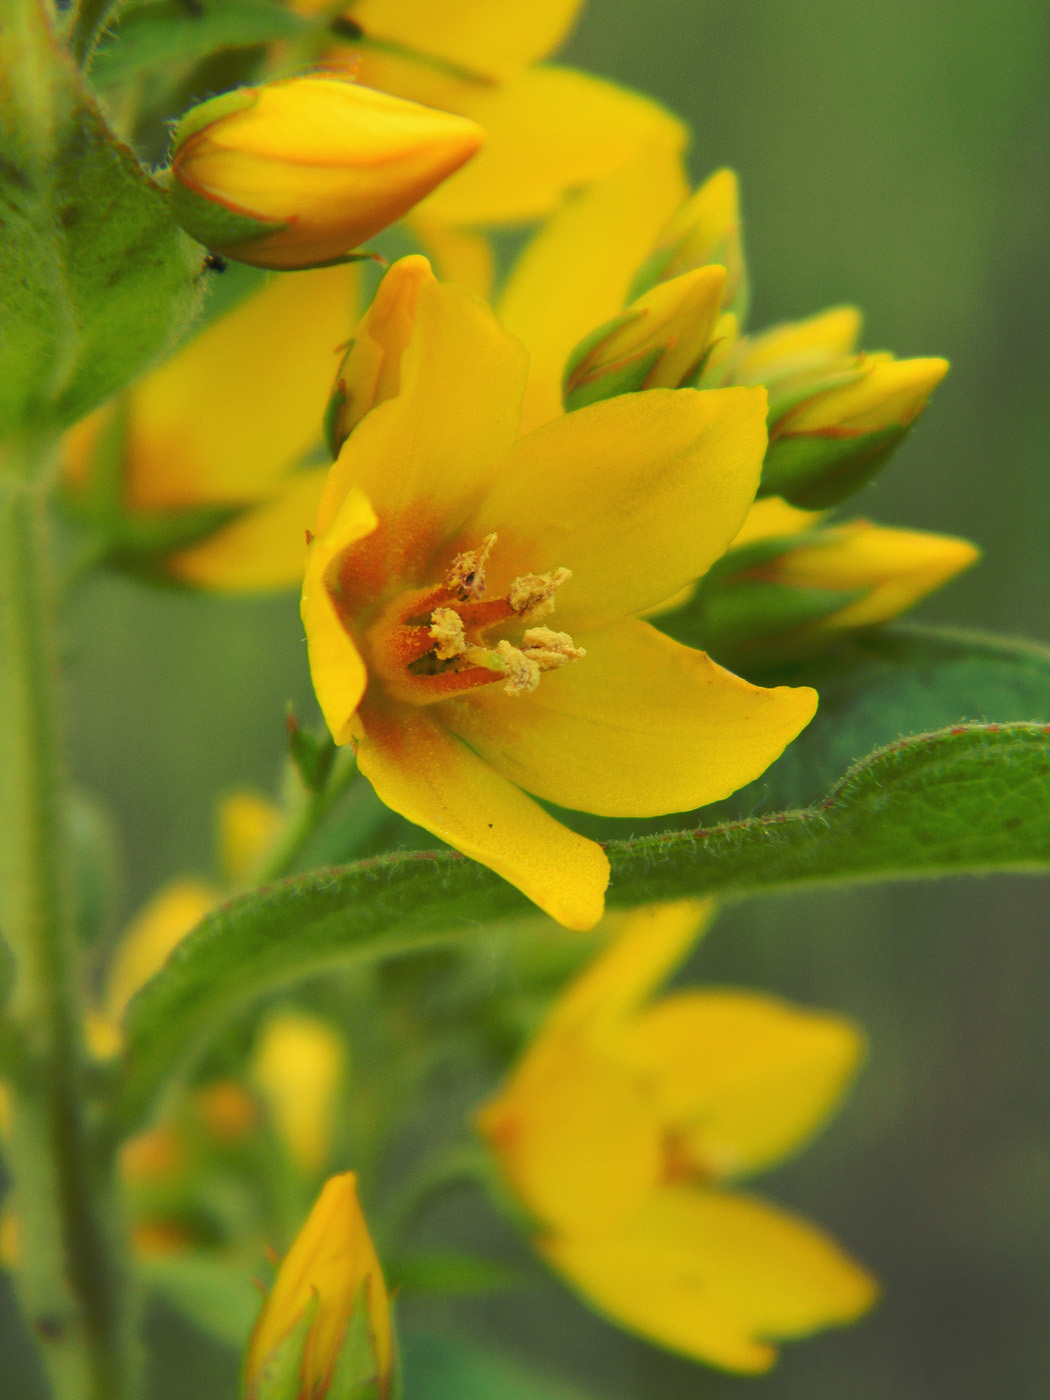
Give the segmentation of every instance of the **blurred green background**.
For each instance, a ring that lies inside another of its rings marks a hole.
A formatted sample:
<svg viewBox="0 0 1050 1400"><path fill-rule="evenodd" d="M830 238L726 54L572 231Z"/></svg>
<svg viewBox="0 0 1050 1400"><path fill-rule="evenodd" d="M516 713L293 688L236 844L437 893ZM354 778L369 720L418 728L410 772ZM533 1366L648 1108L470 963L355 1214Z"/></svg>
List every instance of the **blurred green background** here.
<svg viewBox="0 0 1050 1400"><path fill-rule="evenodd" d="M1048 388L1050 384L1050 123L1045 58L1050 49L1050 9L1040 0L994 6L975 0L592 0L567 51L568 60L659 96L694 125L694 174L731 163L742 177L756 326L853 300L867 311L866 347L951 357L954 368L918 431L856 505L879 521L967 534L987 552L983 564L921 610L926 619L1050 639ZM873 1054L852 1102L815 1148L759 1188L826 1225L884 1280L885 1299L861 1326L787 1348L780 1368L762 1381L735 1380L677 1360L600 1323L557 1286L479 1304L418 1306L413 1315L430 1329L457 1329L612 1400L670 1397L885 1400L1042 1400L1050 1388L1050 1023L1044 1011L1050 979L1050 881L999 878L769 899L728 911L697 956L695 974L719 982L755 985L854 1015L870 1030ZM170 874L211 867L215 790L244 783L272 790L282 754L284 701L313 714L295 599L220 601L157 592L108 578L94 584L75 608L67 636L75 776L113 809L122 850L124 915ZM151 1319L155 1400L233 1393L234 1359L160 1312ZM0 1393L12 1400L41 1394L17 1338L0 1370Z"/></svg>

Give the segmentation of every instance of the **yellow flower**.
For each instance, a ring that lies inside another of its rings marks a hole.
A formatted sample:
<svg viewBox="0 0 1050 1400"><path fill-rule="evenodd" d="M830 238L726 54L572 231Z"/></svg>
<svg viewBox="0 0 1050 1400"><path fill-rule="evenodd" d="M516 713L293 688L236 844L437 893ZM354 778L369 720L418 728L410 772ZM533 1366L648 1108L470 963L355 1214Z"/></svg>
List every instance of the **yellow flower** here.
<svg viewBox="0 0 1050 1400"><path fill-rule="evenodd" d="M197 240L225 255L264 268L297 269L333 262L396 220L475 154L485 138L481 128L468 119L429 109L331 74L299 77L226 93L190 109L174 133L172 199L176 218Z"/></svg>
<svg viewBox="0 0 1050 1400"><path fill-rule="evenodd" d="M509 879L558 921L582 930L600 918L609 865L600 847L568 830L529 797L610 816L644 816L687 810L721 798L761 773L812 716L816 696L807 689L758 690L638 620L637 615L706 571L739 530L757 484L765 436L763 391L646 390L593 405L517 437L526 363L520 347L471 293L435 282L422 258L394 265L366 321L363 398L373 406L345 441L322 497L303 593L302 612L317 698L336 743L355 742L360 766L386 804ZM384 343L387 325L395 327L384 398L376 394L374 342ZM352 404L357 370L353 351L344 371Z"/></svg>
<svg viewBox="0 0 1050 1400"><path fill-rule="evenodd" d="M569 193L611 173L655 141L681 152L687 136L681 123L657 103L614 84L565 67L537 62L561 45L582 5L574 0L459 0L436 7L431 0L360 0L347 7L353 38L326 56L326 64L351 64L361 83L467 117L486 130L486 149L423 203L412 220L450 276L460 274L446 259L462 255L462 242L449 239L448 230L526 221L545 215ZM296 9L313 14L326 7L326 0L294 0Z"/></svg>
<svg viewBox="0 0 1050 1400"><path fill-rule="evenodd" d="M704 906L688 902L640 911L563 997L497 1097L482 1110L478 1122L511 1188L537 1220L537 1248L580 1294L614 1321L660 1344L733 1371L762 1372L777 1358L773 1342L853 1320L873 1302L876 1290L871 1278L814 1226L723 1183L761 1170L800 1148L830 1114L857 1068L864 1047L857 1029L837 1017L797 1009L771 997L736 991L682 990L652 1001L653 993L694 942Z"/></svg>
<svg viewBox="0 0 1050 1400"><path fill-rule="evenodd" d="M271 1367L276 1369L284 1343L294 1347L297 1383L280 1392L281 1399L324 1400L337 1368L359 1387L353 1394L380 1400L389 1395L394 1362L389 1303L381 1268L358 1202L355 1175L349 1172L329 1179L283 1262L251 1336L245 1359L244 1380L247 1399L276 1392L264 1388ZM349 1383L340 1393L351 1393Z"/></svg>
<svg viewBox="0 0 1050 1400"><path fill-rule="evenodd" d="M115 400L74 427L64 438L66 496L72 509L108 540L113 559L134 568L152 568L191 586L249 592L299 585L306 561L305 529L312 521L325 475L324 468L303 466L318 445L326 396L356 315L359 277L355 268L342 266L277 277L210 325L169 360Z"/></svg>
<svg viewBox="0 0 1050 1400"><path fill-rule="evenodd" d="M329 1156L335 1115L336 1097L345 1070L346 1050L344 1043L327 1022L306 1013L285 1011L271 1016L262 1029L252 1064L252 1079L267 1106L276 1131L296 1163L307 1174L321 1170Z"/></svg>

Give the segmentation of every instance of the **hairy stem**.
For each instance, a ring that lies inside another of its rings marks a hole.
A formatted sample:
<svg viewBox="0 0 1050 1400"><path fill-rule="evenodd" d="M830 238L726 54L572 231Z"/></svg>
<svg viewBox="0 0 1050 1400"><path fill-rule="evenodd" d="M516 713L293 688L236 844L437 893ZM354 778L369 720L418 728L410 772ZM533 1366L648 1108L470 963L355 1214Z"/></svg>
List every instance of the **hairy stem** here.
<svg viewBox="0 0 1050 1400"><path fill-rule="evenodd" d="M13 957L15 977L7 1013L23 1052L12 1088L12 1123L9 1158L19 1230L19 1292L28 1321L38 1341L54 1393L61 1400L119 1400L130 1392L121 1270L115 1264L106 1222L112 1164L97 1160L88 1131L77 958L67 869L55 638L45 509L47 445L30 447L5 447L0 489L0 791L0 924Z"/></svg>

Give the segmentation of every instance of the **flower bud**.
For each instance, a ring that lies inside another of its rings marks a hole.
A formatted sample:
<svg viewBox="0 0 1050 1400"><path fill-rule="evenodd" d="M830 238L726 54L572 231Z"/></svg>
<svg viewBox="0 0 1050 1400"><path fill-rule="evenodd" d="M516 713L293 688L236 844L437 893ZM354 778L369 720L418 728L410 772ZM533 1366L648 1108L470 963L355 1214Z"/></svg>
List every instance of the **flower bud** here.
<svg viewBox="0 0 1050 1400"><path fill-rule="evenodd" d="M809 651L843 632L883 623L893 619L975 562L980 551L967 540L937 534L884 528L863 519L811 529L812 516L788 507L775 497L757 501L751 515L761 514L764 507L773 508L768 523L773 536L766 535L760 522L747 526L706 584L703 600L703 638L717 656L737 659L759 654L765 662Z"/></svg>
<svg viewBox="0 0 1050 1400"><path fill-rule="evenodd" d="M741 324L747 317L748 287L741 233L738 181L734 171L722 169L710 176L681 208L668 225L635 280L633 291L636 296L660 282L675 278L692 269L714 263L721 264L726 270L724 301L726 309L733 312Z"/></svg>
<svg viewBox="0 0 1050 1400"><path fill-rule="evenodd" d="M651 288L619 315L585 338L568 359L563 389L565 408L570 411L618 394L659 387L672 388L695 385L713 346L725 281L725 269L715 265L695 269Z"/></svg>
<svg viewBox="0 0 1050 1400"><path fill-rule="evenodd" d="M939 358L895 359L889 354L861 354L842 366L823 366L810 381L798 383L785 395L783 383L770 412L770 443L763 469L762 494L779 494L800 506L824 508L838 503L863 486L879 470L926 405L930 394L948 370L948 362Z"/></svg>
<svg viewBox="0 0 1050 1400"><path fill-rule="evenodd" d="M287 270L334 262L400 217L476 153L485 138L482 129L472 121L379 92L334 75L310 75L236 90L195 106L181 121L174 135L171 190L175 217L192 236L219 253L257 266Z"/></svg>
<svg viewBox="0 0 1050 1400"><path fill-rule="evenodd" d="M244 1364L244 1395L249 1400L336 1400L348 1395L360 1400L384 1400L390 1394L394 1368L394 1349L388 1296L378 1260L357 1200L355 1174L346 1172L328 1181L285 1258L250 1338Z"/></svg>

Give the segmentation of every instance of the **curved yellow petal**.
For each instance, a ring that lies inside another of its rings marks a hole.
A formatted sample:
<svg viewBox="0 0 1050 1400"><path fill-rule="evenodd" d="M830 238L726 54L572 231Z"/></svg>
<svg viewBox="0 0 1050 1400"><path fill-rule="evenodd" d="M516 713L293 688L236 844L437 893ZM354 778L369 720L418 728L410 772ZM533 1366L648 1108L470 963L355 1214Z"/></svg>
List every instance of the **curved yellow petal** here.
<svg viewBox="0 0 1050 1400"><path fill-rule="evenodd" d="M318 442L325 403L338 363L339 346L349 338L355 319L360 274L350 266L281 275L204 330L170 360L135 386L130 392L126 470L127 504L134 509L255 502L270 496L277 482Z"/></svg>
<svg viewBox="0 0 1050 1400"><path fill-rule="evenodd" d="M558 592L557 626L571 632L589 630L663 601L701 575L720 557L743 523L757 488L766 439L764 390L734 389L707 391L657 389L614 397L561 417L516 442L468 532L479 539L491 530L499 534L489 567L489 592L498 597L518 574L568 567L574 575Z"/></svg>
<svg viewBox="0 0 1050 1400"><path fill-rule="evenodd" d="M601 932L608 923L616 928L612 942L577 976L555 1004L541 1034L541 1040L552 1030L585 1029L591 1039L612 1028L619 1037L624 1020L655 990L702 936L715 910L713 899L687 899L607 914Z"/></svg>
<svg viewBox="0 0 1050 1400"><path fill-rule="evenodd" d="M431 194L420 206L424 215L458 225L506 224L528 221L549 213L566 193L611 173L658 139L680 151L685 143L685 129L668 111L646 97L587 74L554 65L524 69L499 86L463 85L447 106L484 127L487 142L476 158Z"/></svg>
<svg viewBox="0 0 1050 1400"><path fill-rule="evenodd" d="M544 675L534 693L509 698L493 686L441 706L451 727L499 773L537 796L567 807L607 816L651 816L689 810L722 799L760 775L812 718L818 697L808 687L760 689L722 669L707 656L671 640L646 623L632 620L574 640L586 649L586 657Z"/></svg>
<svg viewBox="0 0 1050 1400"><path fill-rule="evenodd" d="M687 186L681 158L681 142L668 140L648 141L630 162L577 194L556 211L528 244L511 273L497 307L503 324L525 343L530 353L529 383L526 392L522 429L527 432L561 413L561 387L566 358L579 341L623 309L633 277L663 225L686 194Z"/></svg>
<svg viewBox="0 0 1050 1400"><path fill-rule="evenodd" d="M291 473L271 498L197 544L167 557L164 569L175 578L195 586L228 592L255 592L293 588L301 585L307 560L306 533L314 519L327 473L324 468Z"/></svg>
<svg viewBox="0 0 1050 1400"><path fill-rule="evenodd" d="M546 1228L595 1231L607 1230L634 1210L659 1179L662 1155L661 1128L643 1084L591 1052L585 1037L545 1032L528 1052L498 1096L478 1114L478 1128L494 1150L510 1188Z"/></svg>
<svg viewBox="0 0 1050 1400"><path fill-rule="evenodd" d="M853 1321L874 1302L878 1289L871 1277L818 1228L768 1204L740 1195L668 1187L653 1193L628 1226L602 1235L558 1236L540 1241L541 1250L587 1300L621 1326L681 1353L733 1371L761 1372L776 1360L775 1340L805 1336L823 1328Z"/></svg>
<svg viewBox="0 0 1050 1400"><path fill-rule="evenodd" d="M770 997L742 992L701 990L674 994L639 1012L620 1032L615 1045L615 1056L645 1078L658 1102L661 1119L681 1133L680 1150L706 1174L720 1177L759 1170L804 1146L835 1108L855 1074L864 1052L864 1037L850 1022L835 1016L802 1010Z"/></svg>
<svg viewBox="0 0 1050 1400"><path fill-rule="evenodd" d="M550 53L564 41L583 0L509 0L459 0L453 5L435 5L433 0L356 0L352 7L352 19L361 26L367 36L394 42L485 76L501 77Z"/></svg>
<svg viewBox="0 0 1050 1400"><path fill-rule="evenodd" d="M400 356L400 382L397 394L371 410L346 440L329 478L319 509L317 531L323 534L350 487L362 489L385 524L411 517L413 526L438 540L460 524L476 502L517 432L526 367L523 348L503 330L488 307L466 289L427 278L417 286L411 332Z"/></svg>
<svg viewBox="0 0 1050 1400"><path fill-rule="evenodd" d="M465 287L483 299L490 301L495 273L492 245L484 234L452 226L420 215L407 217L406 222L423 246L427 254L432 260L442 281L453 282Z"/></svg>
<svg viewBox="0 0 1050 1400"><path fill-rule="evenodd" d="M301 615L308 646L310 670L319 705L335 742L342 745L350 738L350 723L367 685L365 665L336 608L331 590L333 583L330 573L343 551L375 530L378 520L367 498L358 489L350 489L328 532L311 545L301 601Z"/></svg>
<svg viewBox="0 0 1050 1400"><path fill-rule="evenodd" d="M582 931L591 928L601 917L609 874L608 858L597 844L571 832L459 742L432 714L405 706L381 712L373 706L361 714L355 730L360 768L387 805L509 881L559 923Z"/></svg>

